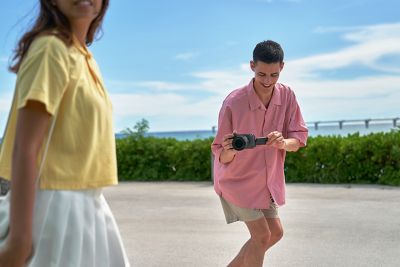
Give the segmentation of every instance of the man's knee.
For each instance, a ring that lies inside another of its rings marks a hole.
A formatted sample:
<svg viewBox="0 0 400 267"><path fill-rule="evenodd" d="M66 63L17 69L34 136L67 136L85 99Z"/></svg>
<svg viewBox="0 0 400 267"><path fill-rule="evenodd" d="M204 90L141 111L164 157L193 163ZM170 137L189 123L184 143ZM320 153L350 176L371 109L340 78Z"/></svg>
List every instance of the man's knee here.
<svg viewBox="0 0 400 267"><path fill-rule="evenodd" d="M255 245L261 249L265 249L267 248L271 238L271 233L270 228L267 222L264 218L260 218L260 219L254 221L246 222L246 224L249 230L251 237L251 239L254 244Z"/></svg>
<svg viewBox="0 0 400 267"><path fill-rule="evenodd" d="M283 234L283 229L281 228L276 228L278 229L273 229L275 230L271 232L271 235L269 240L269 244L268 248L272 246L282 239L284 232Z"/></svg>
<svg viewBox="0 0 400 267"><path fill-rule="evenodd" d="M265 230L261 231L258 232L257 235L252 236L253 241L257 243L257 247L258 245L261 249L265 250L269 247L270 241L272 236L270 230L266 228Z"/></svg>
<svg viewBox="0 0 400 267"><path fill-rule="evenodd" d="M283 230L284 229L280 228L275 231L271 233L271 239L277 240L276 241L276 242L282 239L282 238L284 234Z"/></svg>

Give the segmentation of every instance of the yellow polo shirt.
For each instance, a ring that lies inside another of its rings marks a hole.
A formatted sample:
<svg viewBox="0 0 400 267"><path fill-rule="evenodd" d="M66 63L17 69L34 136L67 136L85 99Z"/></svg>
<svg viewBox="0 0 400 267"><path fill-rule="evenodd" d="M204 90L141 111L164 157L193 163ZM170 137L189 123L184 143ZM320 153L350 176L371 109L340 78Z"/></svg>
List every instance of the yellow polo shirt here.
<svg viewBox="0 0 400 267"><path fill-rule="evenodd" d="M15 134L18 109L23 108L29 100L39 101L45 105L48 113L57 118L40 179L40 189L75 189L96 188L114 184L117 184L117 170L115 144L112 117L112 106L108 95L104 86L98 66L87 49L77 44L68 46L57 37L49 35L36 38L31 45L21 65L17 75L16 87L10 115L0 153L0 177L11 180L12 153ZM47 137L43 145L37 165L40 166Z"/></svg>

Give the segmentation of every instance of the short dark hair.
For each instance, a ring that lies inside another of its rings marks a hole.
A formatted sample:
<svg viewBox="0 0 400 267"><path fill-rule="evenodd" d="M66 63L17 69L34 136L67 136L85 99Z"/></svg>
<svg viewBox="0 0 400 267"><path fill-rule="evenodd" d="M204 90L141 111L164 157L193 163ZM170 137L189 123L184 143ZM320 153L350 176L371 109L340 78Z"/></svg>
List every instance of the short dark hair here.
<svg viewBox="0 0 400 267"><path fill-rule="evenodd" d="M261 61L265 63L282 63L284 58L284 53L282 48L279 43L275 42L271 40L266 40L268 41L263 41L257 44L253 51L253 60L254 62Z"/></svg>

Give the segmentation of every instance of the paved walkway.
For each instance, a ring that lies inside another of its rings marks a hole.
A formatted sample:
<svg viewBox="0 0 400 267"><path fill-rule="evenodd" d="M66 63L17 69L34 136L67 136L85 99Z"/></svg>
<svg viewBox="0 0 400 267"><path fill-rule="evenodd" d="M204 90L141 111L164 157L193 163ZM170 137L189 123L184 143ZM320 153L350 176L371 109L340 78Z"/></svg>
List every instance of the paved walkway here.
<svg viewBox="0 0 400 267"><path fill-rule="evenodd" d="M279 267L317 267L322 266L346 267L369 266L373 267L386 266L400 266L400 188L373 186L346 186L290 184L287 189L287 205L279 209L285 232L283 240L270 250L266 257L264 266ZM145 267L149 266L162 267L188 267L195 266L202 267L225 266L235 255L248 237L244 224L236 223L229 225L225 223L219 201L213 190L211 183L143 183L133 182L106 189L105 194L118 222L132 266Z"/></svg>

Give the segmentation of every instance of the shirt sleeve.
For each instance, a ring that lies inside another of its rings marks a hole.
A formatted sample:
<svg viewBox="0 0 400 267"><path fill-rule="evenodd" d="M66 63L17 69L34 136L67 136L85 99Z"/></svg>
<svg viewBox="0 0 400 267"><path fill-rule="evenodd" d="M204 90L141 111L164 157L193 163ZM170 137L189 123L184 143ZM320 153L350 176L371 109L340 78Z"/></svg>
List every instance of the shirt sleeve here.
<svg viewBox="0 0 400 267"><path fill-rule="evenodd" d="M301 112L300 107L297 101L294 93L293 92L290 102L290 117L288 127L288 138L294 138L300 141L300 146L303 147L306 145L308 136L308 128L307 128L305 123Z"/></svg>
<svg viewBox="0 0 400 267"><path fill-rule="evenodd" d="M212 143L211 148L215 158L218 159L220 158L220 155L223 149L222 144L223 143L223 139L225 135L233 132L232 121L232 113L230 108L224 101L224 103L219 113L218 126L218 128L216 136L213 142Z"/></svg>
<svg viewBox="0 0 400 267"><path fill-rule="evenodd" d="M69 80L68 72L69 64L68 49L61 39L54 36L43 36L34 40L24 58L17 74L16 91L17 89L17 108L23 108L26 104L28 100L34 100L44 104L48 113L54 115L61 100Z"/></svg>

